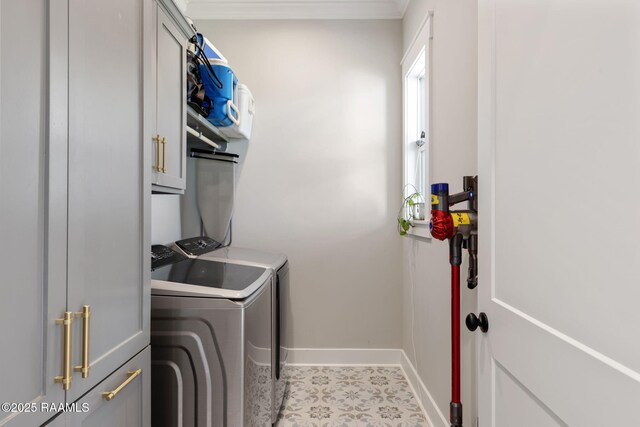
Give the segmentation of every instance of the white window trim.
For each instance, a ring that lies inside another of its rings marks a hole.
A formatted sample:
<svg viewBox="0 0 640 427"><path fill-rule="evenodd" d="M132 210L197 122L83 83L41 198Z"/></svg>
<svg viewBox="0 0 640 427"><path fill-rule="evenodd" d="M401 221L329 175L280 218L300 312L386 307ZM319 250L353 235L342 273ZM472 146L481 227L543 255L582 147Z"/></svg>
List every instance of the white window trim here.
<svg viewBox="0 0 640 427"><path fill-rule="evenodd" d="M404 114L405 118L404 123L404 171L405 197L414 191L406 187L412 182L417 190L426 190L424 182L420 183L416 182L417 166L417 162L411 162L421 150L416 143L421 137L421 133L428 130L425 126L429 123L425 115L425 107L427 106L426 93L420 94L421 89L425 90L427 88L421 87L421 79L424 79L426 75L426 47L423 46L415 60L405 75L404 82ZM426 144L422 148L428 145L428 138L425 137Z"/></svg>
<svg viewBox="0 0 640 427"><path fill-rule="evenodd" d="M417 149L426 155L424 179L425 207L428 216L429 206L429 198L431 178L431 163L432 123L431 116L432 106L430 101L432 76L431 69L431 56L432 24L433 13L429 12L401 61L403 80L403 136L402 145L403 167L403 198L411 194L406 192L406 184L414 180L408 176L415 169L415 165L409 165L410 157L407 152L420 136L416 119L407 113L415 109L418 100L416 96L419 76L424 76L426 93L424 98L425 104L422 109L426 109L424 118L425 144ZM428 239L432 239L428 226L428 218L424 221L412 221L413 226L406 235Z"/></svg>

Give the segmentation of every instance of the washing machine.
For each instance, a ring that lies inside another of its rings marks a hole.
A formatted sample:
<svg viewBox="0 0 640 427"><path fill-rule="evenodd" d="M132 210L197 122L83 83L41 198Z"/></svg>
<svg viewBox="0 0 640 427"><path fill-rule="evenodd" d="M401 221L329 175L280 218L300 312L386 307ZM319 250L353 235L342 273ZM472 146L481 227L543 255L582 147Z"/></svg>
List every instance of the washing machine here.
<svg viewBox="0 0 640 427"><path fill-rule="evenodd" d="M289 267L287 257L283 254L276 254L255 250L230 246L219 248L220 244L213 239L206 237L197 237L176 242L174 248L189 257L204 260L222 262L242 266L248 266L266 268L272 272L273 303L272 310L272 346L273 350L272 383L273 390L272 397L273 405L271 413L272 421L275 424L283 402L287 384L287 365L288 351L287 330L289 323Z"/></svg>
<svg viewBox="0 0 640 427"><path fill-rule="evenodd" d="M272 275L272 300L270 328L271 332L272 363L269 384L272 390L271 397L271 423L276 423L286 390L288 345L287 338L289 299L289 268L286 256L233 247L221 247L225 243L231 245L231 219L233 215L236 179L237 155L233 155L200 149L191 149L187 162L187 187L180 201L180 235L184 238L172 244L171 248L193 259L222 262L235 265L268 269Z"/></svg>
<svg viewBox="0 0 640 427"><path fill-rule="evenodd" d="M152 351L152 424L156 427L192 426L203 427L270 426L272 422L273 402L272 365L273 361L272 332L272 270L268 268L206 259L190 258L166 246L154 245L152 251L151 345Z"/></svg>

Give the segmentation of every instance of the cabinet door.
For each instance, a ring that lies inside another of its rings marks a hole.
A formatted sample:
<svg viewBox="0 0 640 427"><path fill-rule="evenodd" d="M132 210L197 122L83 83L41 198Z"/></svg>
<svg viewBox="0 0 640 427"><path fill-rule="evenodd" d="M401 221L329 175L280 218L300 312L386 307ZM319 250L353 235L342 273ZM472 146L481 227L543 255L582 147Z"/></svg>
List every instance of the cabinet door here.
<svg viewBox="0 0 640 427"><path fill-rule="evenodd" d="M76 373L67 401L74 401L149 344L150 263L149 220L150 188L149 163L150 135L144 109L147 93L145 83L147 51L143 48L150 41L143 35L152 28L152 13L150 0L69 0L69 82L68 261L68 308L79 312L84 305L90 305L91 313L88 337L90 369L87 379ZM74 330L74 365L80 365L85 342L82 336L82 322L78 321Z"/></svg>
<svg viewBox="0 0 640 427"><path fill-rule="evenodd" d="M74 403L73 412L65 414L68 420L67 427L150 427L150 351L148 346L146 349L111 375L81 399ZM110 400L106 400L105 393L112 393L122 387Z"/></svg>
<svg viewBox="0 0 640 427"><path fill-rule="evenodd" d="M157 9L156 31L157 35L156 60L156 113L157 121L155 134L160 136L160 149L158 150L158 138L154 142L154 165L162 165L162 171L154 170L154 184L181 190L185 189L186 154L186 38L159 5Z"/></svg>
<svg viewBox="0 0 640 427"><path fill-rule="evenodd" d="M0 374L0 402L40 405L39 401L64 402L65 394L61 384L54 383L54 377L62 374L62 328L54 322L65 312L66 268L66 133L65 109L55 108L61 93L65 97L66 65L56 61L59 54L65 55L66 41L58 43L66 30L66 10L61 16L52 8L47 12L47 0L0 0L0 243L0 320L2 335ZM38 410L34 412L0 412L0 426L38 426L52 415ZM52 82L51 91L47 97L47 80ZM51 43L51 62L47 63L49 44ZM28 37L23 36L29 27Z"/></svg>

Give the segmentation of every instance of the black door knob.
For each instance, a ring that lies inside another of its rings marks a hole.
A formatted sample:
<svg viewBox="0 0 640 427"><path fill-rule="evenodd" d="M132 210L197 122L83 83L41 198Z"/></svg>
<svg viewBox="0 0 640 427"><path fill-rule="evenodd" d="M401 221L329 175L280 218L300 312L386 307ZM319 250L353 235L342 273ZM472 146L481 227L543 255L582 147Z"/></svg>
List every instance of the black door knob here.
<svg viewBox="0 0 640 427"><path fill-rule="evenodd" d="M485 333L489 330L489 324L488 319L485 313L481 312L478 317L474 313L470 313L467 317L465 322L467 327L470 331L475 331L479 327L482 332Z"/></svg>

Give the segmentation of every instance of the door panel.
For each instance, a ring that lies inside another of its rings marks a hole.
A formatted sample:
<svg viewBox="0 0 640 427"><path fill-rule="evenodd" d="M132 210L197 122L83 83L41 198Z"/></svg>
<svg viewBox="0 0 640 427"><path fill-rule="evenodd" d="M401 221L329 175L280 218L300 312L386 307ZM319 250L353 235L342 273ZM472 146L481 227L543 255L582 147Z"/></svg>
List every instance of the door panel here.
<svg viewBox="0 0 640 427"><path fill-rule="evenodd" d="M166 155L164 161L167 170L163 173L154 172L154 183L179 189L185 189L186 145L186 99L186 37L179 31L177 27L165 13L162 8L158 6L157 11L157 48L156 52L157 58L157 107L157 134L166 139Z"/></svg>
<svg viewBox="0 0 640 427"><path fill-rule="evenodd" d="M53 11L50 24L46 0L11 1L1 0L0 5L0 243L0 269L1 273L0 322L3 326L2 364L0 368L0 402L21 404L34 403L36 412L0 412L0 426L38 426L53 415L39 411L40 401L64 402L65 395L61 385L54 383L54 377L62 373L62 332L55 319L63 316L66 305L65 297L66 281L65 272L66 218L66 157L58 155L65 152L66 141L57 129L56 114L47 102L47 83L49 78L64 88L66 79L60 80L58 63L48 64L46 60L50 41L54 50L65 20ZM51 102L54 107L65 102L52 91ZM30 28L29 37L21 37L26 27ZM47 132L48 121L52 128Z"/></svg>
<svg viewBox="0 0 640 427"><path fill-rule="evenodd" d="M593 1L585 7L573 5L571 1L547 1L532 7L521 1L500 0L496 2L496 127L495 201L496 229L496 297L560 331L640 372L640 340L622 340L610 331L625 327L625 319L637 318L637 303L640 299L640 286L628 286L634 262L640 260L640 250L635 233L617 231L608 227L607 218L611 214L614 223L624 226L625 218L640 217L640 203L629 195L640 181L640 145L634 135L640 135L638 78L640 51L635 42L640 36L637 2L624 1L604 2ZM597 322L588 320L603 307L616 307L599 314ZM518 256L511 256L517 246ZM574 284L561 287L558 283Z"/></svg>
<svg viewBox="0 0 640 427"><path fill-rule="evenodd" d="M80 311L85 304L91 306L90 341L90 356L91 370L88 378L83 379L77 374L69 400L73 401L147 345L149 341L148 328L149 245L145 227L148 210L149 189L144 167L147 154L144 124L144 72L143 31L149 29L150 5L149 0L139 1L116 0L107 2L96 0L70 0L69 37L69 225L68 302L70 310ZM82 338L80 324L75 329L74 365L80 364Z"/></svg>
<svg viewBox="0 0 640 427"><path fill-rule="evenodd" d="M495 410L499 413L498 398L500 391L497 378L501 375L508 375L516 380L535 402L522 402L523 405L533 403L547 407L556 418L571 426L601 426L610 425L612 408L634 407L640 397L638 380L634 378L636 374L613 361L539 322L523 313L494 302L490 312L483 309L489 317L490 331L480 342L480 399L495 395ZM487 416L481 408L480 418L487 420ZM511 426L497 422L492 426ZM490 368L495 363L500 369Z"/></svg>
<svg viewBox="0 0 640 427"><path fill-rule="evenodd" d="M512 376L501 365L496 364L495 376L496 422L497 425L524 427L538 427L542 426L557 427L567 427L567 425L560 420L520 383Z"/></svg>
<svg viewBox="0 0 640 427"><path fill-rule="evenodd" d="M479 340L481 425L501 426L524 425L548 426L567 425L584 427L623 424L640 426L640 414L627 412L640 400L640 341L633 339L640 288L633 283L640 260L640 248L627 218L640 216L640 200L635 196L640 179L640 82L640 4L632 0L574 2L570 0L483 0L479 9L479 170L482 177L480 193L481 275L478 307L489 315L490 331Z"/></svg>

